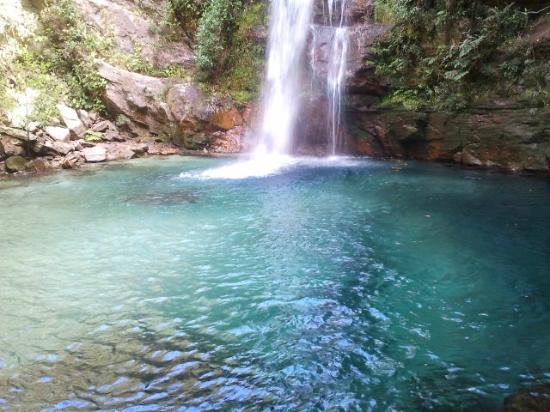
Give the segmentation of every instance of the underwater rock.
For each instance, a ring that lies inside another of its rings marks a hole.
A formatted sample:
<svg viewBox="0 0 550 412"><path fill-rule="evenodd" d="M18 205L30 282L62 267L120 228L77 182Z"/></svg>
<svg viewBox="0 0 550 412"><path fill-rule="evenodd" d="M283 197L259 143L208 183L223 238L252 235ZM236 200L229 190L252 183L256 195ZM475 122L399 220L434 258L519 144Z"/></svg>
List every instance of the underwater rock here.
<svg viewBox="0 0 550 412"><path fill-rule="evenodd" d="M175 205L189 203L196 203L199 199L199 195L198 191L191 189L183 189L173 192L141 193L125 198L125 201L131 203L155 205Z"/></svg>
<svg viewBox="0 0 550 412"><path fill-rule="evenodd" d="M546 384L522 390L515 394L509 396L504 400L503 412L546 412L550 411L550 384Z"/></svg>

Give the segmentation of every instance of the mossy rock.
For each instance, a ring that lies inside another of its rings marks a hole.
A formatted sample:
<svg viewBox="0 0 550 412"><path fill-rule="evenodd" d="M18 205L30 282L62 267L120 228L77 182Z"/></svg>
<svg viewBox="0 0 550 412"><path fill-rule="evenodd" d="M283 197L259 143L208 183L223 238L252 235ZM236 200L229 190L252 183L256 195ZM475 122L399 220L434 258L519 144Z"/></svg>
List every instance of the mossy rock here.
<svg viewBox="0 0 550 412"><path fill-rule="evenodd" d="M7 159L5 163L6 168L8 171L13 173L18 172L24 171L26 167L26 161L23 157L19 156L12 156Z"/></svg>

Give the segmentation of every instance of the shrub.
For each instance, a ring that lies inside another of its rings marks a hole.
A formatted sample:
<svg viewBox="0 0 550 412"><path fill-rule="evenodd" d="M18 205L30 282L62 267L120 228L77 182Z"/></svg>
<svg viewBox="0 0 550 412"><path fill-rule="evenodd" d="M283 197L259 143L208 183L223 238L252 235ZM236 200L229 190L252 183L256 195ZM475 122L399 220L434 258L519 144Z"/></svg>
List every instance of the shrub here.
<svg viewBox="0 0 550 412"><path fill-rule="evenodd" d="M449 1L437 0L428 2L420 0L378 0L376 4L384 8L384 18L395 23L394 29L375 46L376 57L374 61L379 74L390 78L395 89L388 100L418 108L423 107L434 107L442 109L459 109L468 105L488 87L494 87L495 83L503 84L502 80L517 81L523 70L521 64L515 66L503 65L499 72L496 57L507 43L513 40L527 25L527 14L511 5L504 7L490 7L479 2L468 2L464 0Z"/></svg>

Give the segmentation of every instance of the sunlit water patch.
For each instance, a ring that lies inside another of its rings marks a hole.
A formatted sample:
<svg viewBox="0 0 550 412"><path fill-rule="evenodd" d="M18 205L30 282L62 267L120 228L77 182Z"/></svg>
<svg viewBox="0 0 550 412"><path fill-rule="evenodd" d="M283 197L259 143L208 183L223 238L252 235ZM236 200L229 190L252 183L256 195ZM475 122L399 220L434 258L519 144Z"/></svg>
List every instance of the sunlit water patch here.
<svg viewBox="0 0 550 412"><path fill-rule="evenodd" d="M91 409L173 410L179 407L207 410L249 409L298 410L497 411L505 396L523 387L550 382L550 226L550 187L545 180L454 169L442 166L339 158L325 160L293 159L275 171L231 178L231 170L241 167L237 161L175 157L167 160L143 159L82 174L64 173L0 186L0 409L31 410Z"/></svg>

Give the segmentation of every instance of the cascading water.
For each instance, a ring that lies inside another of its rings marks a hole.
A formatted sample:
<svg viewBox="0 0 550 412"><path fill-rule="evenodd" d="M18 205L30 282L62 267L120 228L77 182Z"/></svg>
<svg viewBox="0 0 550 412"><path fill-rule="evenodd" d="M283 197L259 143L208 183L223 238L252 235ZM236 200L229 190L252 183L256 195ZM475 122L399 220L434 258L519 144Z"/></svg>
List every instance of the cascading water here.
<svg viewBox="0 0 550 412"><path fill-rule="evenodd" d="M271 4L271 15L268 48L268 62L261 107L261 127L257 152L261 154L282 155L288 154L291 148L292 138L298 113L300 108L301 83L300 78L300 64L302 60L309 31L312 12L312 0L273 0Z"/></svg>
<svg viewBox="0 0 550 412"><path fill-rule="evenodd" d="M334 33L330 55L327 77L327 89L329 112L330 142L330 151L334 156L341 147L341 104L342 100L343 84L346 67L347 47L347 27L337 27Z"/></svg>
<svg viewBox="0 0 550 412"><path fill-rule="evenodd" d="M238 179L255 176L268 176L298 161L290 157L296 127L297 117L300 112L302 96L308 82L304 77L303 63L312 21L313 9L313 0L271 0L271 6L267 69L262 94L258 135L258 144L249 160L202 172L201 177ZM325 25L333 31L330 51L327 59L326 94L328 98L328 130L330 142L328 154L336 154L340 146L341 122L341 101L346 64L348 36L345 26L345 0L328 0L328 16L325 14ZM316 41L314 36L310 58L314 64ZM315 73L310 73L312 82Z"/></svg>
<svg viewBox="0 0 550 412"><path fill-rule="evenodd" d="M345 76L348 45L348 31L345 25L345 16L346 0L340 0L339 8L336 0L327 0L327 12L324 17L325 24L330 27L332 32L330 49L328 57L328 68L326 78L326 92L328 100L328 122L330 133L329 150L332 155L335 155L341 147L341 106L343 91L343 84ZM312 47L317 47L314 43Z"/></svg>

